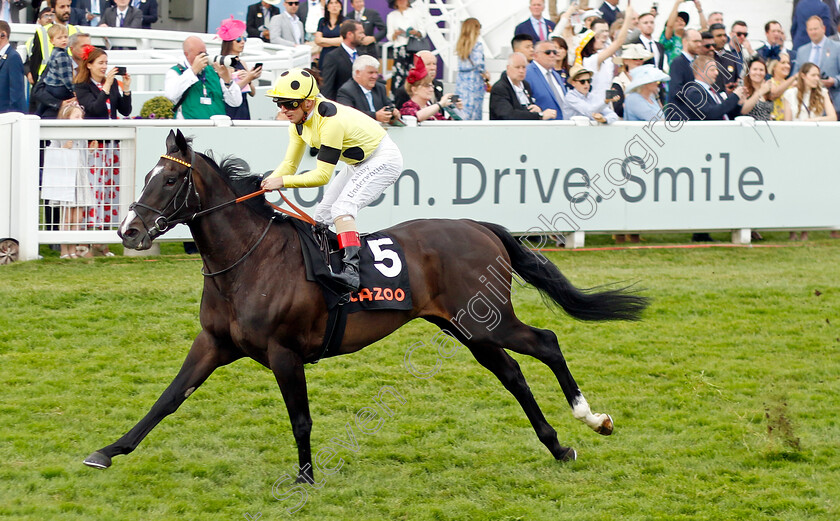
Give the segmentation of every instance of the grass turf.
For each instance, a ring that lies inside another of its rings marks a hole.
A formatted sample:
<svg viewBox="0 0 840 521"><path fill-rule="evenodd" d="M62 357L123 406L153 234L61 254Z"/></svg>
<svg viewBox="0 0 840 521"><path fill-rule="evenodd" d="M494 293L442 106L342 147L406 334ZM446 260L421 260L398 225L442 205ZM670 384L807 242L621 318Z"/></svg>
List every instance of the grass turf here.
<svg viewBox="0 0 840 521"><path fill-rule="evenodd" d="M427 379L414 378L403 365L404 352L419 340L429 343L436 329L417 320L392 336L352 356L329 359L307 369L315 451L332 443L344 466L308 492L307 503L296 514L287 513L299 496L278 502L271 485L285 474L294 474L297 455L285 408L271 372L246 359L220 369L174 414L164 420L131 455L115 457L113 468L100 472L80 464L89 453L116 440L145 414L177 371L196 332L201 279L196 257L176 256L20 263L0 268L0 294L5 305L0 318L0 460L0 518L20 520L219 519L340 519L646 520L651 519L740 519L819 520L840 518L840 426L835 416L840 404L840 328L838 266L839 241L819 240L784 248L564 252L548 255L579 288L617 281L640 281L654 301L643 323L582 323L548 312L533 289L516 292L517 315L530 324L556 331L572 372L595 412L609 412L616 422L616 434L603 438L573 419L554 376L538 361L515 354L540 406L563 444L578 449L578 462L556 463L538 440L515 399L463 349L441 363L438 373ZM346 438L345 425L385 386L393 386L405 399L373 434L356 431L357 453L336 445L331 438ZM420 348L413 358L419 366L430 368L436 359L431 348ZM781 234L767 239L787 245Z"/></svg>

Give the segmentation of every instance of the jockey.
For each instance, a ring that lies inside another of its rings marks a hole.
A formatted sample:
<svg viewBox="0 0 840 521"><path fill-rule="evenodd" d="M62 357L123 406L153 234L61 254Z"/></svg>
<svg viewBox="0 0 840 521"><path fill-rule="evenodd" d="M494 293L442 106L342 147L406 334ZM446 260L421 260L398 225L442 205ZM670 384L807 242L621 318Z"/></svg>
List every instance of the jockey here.
<svg viewBox="0 0 840 521"><path fill-rule="evenodd" d="M355 219L357 212L380 196L384 190L394 183L402 171L403 159L400 151L377 121L357 110L320 97L315 77L305 69L292 69L282 73L266 96L271 97L291 123L289 130L289 143L284 160L262 183L262 188L269 191L284 188L313 187L329 183L339 159L346 163L326 189L323 198L316 208L314 216L315 221L327 224L334 223L340 247L343 251L343 270L334 277L353 292L359 289L359 250L361 245ZM307 145L319 149L316 169L295 175Z"/></svg>

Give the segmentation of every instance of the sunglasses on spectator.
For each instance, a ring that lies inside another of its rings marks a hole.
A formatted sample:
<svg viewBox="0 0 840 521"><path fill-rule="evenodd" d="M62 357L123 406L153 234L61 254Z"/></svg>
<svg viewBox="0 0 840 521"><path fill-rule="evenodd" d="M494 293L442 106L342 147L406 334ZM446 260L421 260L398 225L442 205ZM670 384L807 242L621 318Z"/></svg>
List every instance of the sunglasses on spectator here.
<svg viewBox="0 0 840 521"><path fill-rule="evenodd" d="M592 80L591 78L587 78L585 79L575 80L573 81L577 81L583 84L589 84L593 81Z"/></svg>
<svg viewBox="0 0 840 521"><path fill-rule="evenodd" d="M301 104L301 100L283 100L275 99L275 103L276 103L278 107L288 110L294 110L298 108Z"/></svg>
<svg viewBox="0 0 840 521"><path fill-rule="evenodd" d="M708 43L703 45L705 48L710 49L714 47L714 44L712 43Z"/></svg>
<svg viewBox="0 0 840 521"><path fill-rule="evenodd" d="M238 43L242 43L247 41L247 36L243 35L233 40Z"/></svg>
<svg viewBox="0 0 840 521"><path fill-rule="evenodd" d="M299 2L296 1L292 2L287 1L286 4L287 5L299 5Z"/></svg>
<svg viewBox="0 0 840 521"><path fill-rule="evenodd" d="M736 36L741 37L746 37L748 36L748 32L735 32Z"/></svg>
<svg viewBox="0 0 840 521"><path fill-rule="evenodd" d="M545 54L551 55L555 55L558 54L558 51L554 49L549 50L541 51L542 52Z"/></svg>

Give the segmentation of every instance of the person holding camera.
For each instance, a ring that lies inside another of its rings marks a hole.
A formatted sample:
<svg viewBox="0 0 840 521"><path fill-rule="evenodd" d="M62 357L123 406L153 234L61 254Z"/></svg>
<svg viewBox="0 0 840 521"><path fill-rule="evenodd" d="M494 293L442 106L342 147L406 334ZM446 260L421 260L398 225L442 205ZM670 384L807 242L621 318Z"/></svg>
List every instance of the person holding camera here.
<svg viewBox="0 0 840 521"><path fill-rule="evenodd" d="M216 33L222 41L220 55L232 59L233 77L234 81L240 88L242 95L242 103L238 107L226 106L226 113L231 119L240 120L250 120L251 116L248 101L248 95L255 96L255 86L251 83L260 77L262 72L262 64L258 64L253 69L248 69L240 57L244 49L247 39L245 22L234 19L232 15L229 19L222 22Z"/></svg>
<svg viewBox="0 0 840 521"><path fill-rule="evenodd" d="M380 62L375 58L368 55L362 55L357 58L352 67L352 78L344 83L338 90L336 101L340 103L354 108L383 124L388 124L395 118L399 118L400 112L396 110L393 102L388 98L384 84L378 82Z"/></svg>
<svg viewBox="0 0 840 521"><path fill-rule="evenodd" d="M85 112L85 119L118 119L120 113L124 118L130 115L132 109L131 90L131 77L126 71L124 67L113 67L108 71L108 55L101 49L87 44L81 51L82 62L74 78L74 87L77 100ZM122 77L122 84L116 80L117 75Z"/></svg>
<svg viewBox="0 0 840 521"><path fill-rule="evenodd" d="M226 115L226 107L239 107L242 103L242 94L240 86L233 81L230 66L233 61L230 57L215 56L212 65L203 41L195 36L190 36L183 43L184 58L181 63L172 67L165 75L164 94L174 105L173 109L177 119L207 119L214 115Z"/></svg>
<svg viewBox="0 0 840 521"><path fill-rule="evenodd" d="M459 120L464 119L463 108L463 103L457 95L451 93L443 95L440 101L433 103L434 95L434 89L432 79L427 70L423 61L420 57L415 56L414 67L410 70L406 80L405 88L410 97L399 110L403 116L415 116L420 123L429 119L442 120L452 119Z"/></svg>

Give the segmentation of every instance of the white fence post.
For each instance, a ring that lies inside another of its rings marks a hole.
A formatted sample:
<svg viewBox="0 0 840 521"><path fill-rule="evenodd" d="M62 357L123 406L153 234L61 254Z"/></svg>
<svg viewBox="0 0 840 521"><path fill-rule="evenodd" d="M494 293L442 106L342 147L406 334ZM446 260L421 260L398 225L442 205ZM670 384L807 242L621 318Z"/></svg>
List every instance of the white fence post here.
<svg viewBox="0 0 840 521"><path fill-rule="evenodd" d="M19 241L19 260L33 260L38 258L39 188L39 150L40 118L33 115L23 115L14 125L12 144L13 155L12 162L11 195L11 220L10 227L11 235Z"/></svg>

